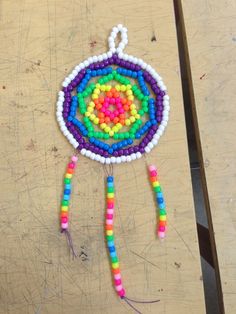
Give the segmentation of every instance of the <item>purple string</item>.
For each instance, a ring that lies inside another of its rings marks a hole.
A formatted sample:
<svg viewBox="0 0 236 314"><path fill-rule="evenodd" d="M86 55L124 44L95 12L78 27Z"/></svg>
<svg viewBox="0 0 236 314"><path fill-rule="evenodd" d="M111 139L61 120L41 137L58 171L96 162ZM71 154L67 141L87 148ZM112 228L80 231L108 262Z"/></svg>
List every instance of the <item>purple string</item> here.
<svg viewBox="0 0 236 314"><path fill-rule="evenodd" d="M151 303L150 304L159 302L160 300L145 301L141 301L135 300L125 297L123 297L131 302L145 304Z"/></svg>
<svg viewBox="0 0 236 314"><path fill-rule="evenodd" d="M73 256L73 258L77 257L77 253L75 251L72 239L70 232L66 229L62 229L61 232L61 233L65 233L67 240L68 245L72 252Z"/></svg>
<svg viewBox="0 0 236 314"><path fill-rule="evenodd" d="M123 299L136 313L141 314L142 314L139 310L134 307L127 299L125 296Z"/></svg>

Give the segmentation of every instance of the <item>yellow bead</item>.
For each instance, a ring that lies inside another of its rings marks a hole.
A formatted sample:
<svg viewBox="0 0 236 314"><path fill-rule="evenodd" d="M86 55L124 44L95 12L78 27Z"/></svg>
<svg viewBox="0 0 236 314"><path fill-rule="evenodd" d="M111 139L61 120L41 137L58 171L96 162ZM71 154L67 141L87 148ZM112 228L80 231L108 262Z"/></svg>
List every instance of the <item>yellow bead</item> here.
<svg viewBox="0 0 236 314"><path fill-rule="evenodd" d="M65 178L72 178L72 174L68 173L66 173L65 176Z"/></svg>
<svg viewBox="0 0 236 314"><path fill-rule="evenodd" d="M97 99L98 97L98 95L96 94L92 94L91 98L92 96L92 99Z"/></svg>
<svg viewBox="0 0 236 314"><path fill-rule="evenodd" d="M87 111L91 113L95 110L91 107L89 106L88 106Z"/></svg>
<svg viewBox="0 0 236 314"><path fill-rule="evenodd" d="M118 130L117 126L113 126L112 129L113 132L116 133L117 133L119 129Z"/></svg>
<svg viewBox="0 0 236 314"><path fill-rule="evenodd" d="M85 116L88 117L92 114L91 113L87 111L86 113L85 111Z"/></svg>
<svg viewBox="0 0 236 314"><path fill-rule="evenodd" d="M132 110L136 109L136 105L135 104L131 104L130 107L131 111Z"/></svg>
<svg viewBox="0 0 236 314"><path fill-rule="evenodd" d="M106 234L109 235L113 235L113 230L106 230Z"/></svg>
<svg viewBox="0 0 236 314"><path fill-rule="evenodd" d="M166 221L167 220L167 216L165 215L161 215L159 218L160 221Z"/></svg>
<svg viewBox="0 0 236 314"><path fill-rule="evenodd" d="M119 268L119 263L118 262L116 263L112 263L112 268L115 269Z"/></svg>
<svg viewBox="0 0 236 314"><path fill-rule="evenodd" d="M135 117L136 119L140 119L140 115L138 114L136 114Z"/></svg>
<svg viewBox="0 0 236 314"><path fill-rule="evenodd" d="M95 107L95 103L92 101L90 102L89 103L89 107L95 108L93 107Z"/></svg>
<svg viewBox="0 0 236 314"><path fill-rule="evenodd" d="M105 129L107 125L106 123L102 123L100 126L101 129Z"/></svg>
<svg viewBox="0 0 236 314"><path fill-rule="evenodd" d="M116 126L118 129L118 131L121 127L122 129L122 124L118 123L117 122Z"/></svg>
<svg viewBox="0 0 236 314"><path fill-rule="evenodd" d="M110 136L113 136L114 135L114 131L112 129L109 133Z"/></svg>
<svg viewBox="0 0 236 314"><path fill-rule="evenodd" d="M95 86L96 88L100 89L100 85L101 86L98 82Z"/></svg>
<svg viewBox="0 0 236 314"><path fill-rule="evenodd" d="M122 92L126 91L126 86L125 85L121 85L120 88L120 89Z"/></svg>
<svg viewBox="0 0 236 314"><path fill-rule="evenodd" d="M127 90L126 93L126 95L131 96L129 95L133 95L132 90Z"/></svg>
<svg viewBox="0 0 236 314"><path fill-rule="evenodd" d="M67 212L69 208L68 206L61 206L61 211Z"/></svg>
<svg viewBox="0 0 236 314"><path fill-rule="evenodd" d="M120 85L116 85L115 88L117 91L120 91Z"/></svg>
<svg viewBox="0 0 236 314"><path fill-rule="evenodd" d="M106 85L106 91L110 91L112 87L111 85Z"/></svg>
<svg viewBox="0 0 236 314"><path fill-rule="evenodd" d="M111 130L109 126L106 126L104 130L106 133L109 133L110 131Z"/></svg>
<svg viewBox="0 0 236 314"><path fill-rule="evenodd" d="M131 95L127 97L129 101L130 100L133 101L134 99L134 97L135 96Z"/></svg>
<svg viewBox="0 0 236 314"><path fill-rule="evenodd" d="M134 116L132 116L128 119L132 122L131 123L135 122L135 120L136 120Z"/></svg>
<svg viewBox="0 0 236 314"><path fill-rule="evenodd" d="M153 187L157 187L160 186L159 182L157 181L153 182L152 183Z"/></svg>
<svg viewBox="0 0 236 314"><path fill-rule="evenodd" d="M128 126L132 123L131 122L130 119L126 119L125 121L125 125Z"/></svg>
<svg viewBox="0 0 236 314"><path fill-rule="evenodd" d="M135 116L137 114L137 110L133 109L132 111L131 109L131 115Z"/></svg>
<svg viewBox="0 0 236 314"><path fill-rule="evenodd" d="M107 198L114 198L114 193L107 193Z"/></svg>
<svg viewBox="0 0 236 314"><path fill-rule="evenodd" d="M93 93L98 95L99 93L100 95L100 89L96 88L95 88L93 92Z"/></svg>
<svg viewBox="0 0 236 314"><path fill-rule="evenodd" d="M101 85L100 88L101 91L105 91L106 90L106 86L105 85Z"/></svg>
<svg viewBox="0 0 236 314"><path fill-rule="evenodd" d="M129 90L131 89L131 85L129 83L127 86L126 84L126 89Z"/></svg>
<svg viewBox="0 0 236 314"><path fill-rule="evenodd" d="M89 117L91 121L95 121L93 120L97 117L93 114L91 114L90 117Z"/></svg>
<svg viewBox="0 0 236 314"><path fill-rule="evenodd" d="M95 125L96 123L96 126L99 122L99 118L96 117L93 121Z"/></svg>

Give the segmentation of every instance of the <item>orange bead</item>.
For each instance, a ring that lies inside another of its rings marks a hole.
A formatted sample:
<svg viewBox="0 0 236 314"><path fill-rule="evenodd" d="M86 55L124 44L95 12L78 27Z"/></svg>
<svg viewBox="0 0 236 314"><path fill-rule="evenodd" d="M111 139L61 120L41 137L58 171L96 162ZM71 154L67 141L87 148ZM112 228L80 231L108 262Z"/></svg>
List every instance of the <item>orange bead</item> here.
<svg viewBox="0 0 236 314"><path fill-rule="evenodd" d="M159 221L159 226L166 226L166 221Z"/></svg>
<svg viewBox="0 0 236 314"><path fill-rule="evenodd" d="M66 212L62 211L60 214L60 217L68 217L69 216L68 211Z"/></svg>
<svg viewBox="0 0 236 314"><path fill-rule="evenodd" d="M106 230L113 230L113 226L111 225L106 225L105 229L106 227Z"/></svg>
<svg viewBox="0 0 236 314"><path fill-rule="evenodd" d="M120 114L119 117L121 119L125 119L125 114Z"/></svg>
<svg viewBox="0 0 236 314"><path fill-rule="evenodd" d="M127 111L129 110L129 106L128 105L124 105L123 108L126 112Z"/></svg>
<svg viewBox="0 0 236 314"><path fill-rule="evenodd" d="M114 274L119 274L120 273L120 269L119 268L115 269L112 268L113 275Z"/></svg>
<svg viewBox="0 0 236 314"><path fill-rule="evenodd" d="M125 124L125 120L124 119L120 119L119 123L120 121L120 124L124 125Z"/></svg>
<svg viewBox="0 0 236 314"><path fill-rule="evenodd" d="M100 124L104 123L106 121L102 118L100 118L99 121Z"/></svg>
<svg viewBox="0 0 236 314"><path fill-rule="evenodd" d="M127 99L123 98L122 97L121 101L124 106L127 102Z"/></svg>
<svg viewBox="0 0 236 314"><path fill-rule="evenodd" d="M127 105L129 105L129 107L132 103L132 101L131 100L127 100Z"/></svg>
<svg viewBox="0 0 236 314"><path fill-rule="evenodd" d="M73 174L74 173L74 169L68 168L67 171L67 173Z"/></svg>
<svg viewBox="0 0 236 314"><path fill-rule="evenodd" d="M119 122L119 118L117 117L116 116L113 120L114 124L117 124Z"/></svg>
<svg viewBox="0 0 236 314"><path fill-rule="evenodd" d="M98 118L104 118L104 116L105 116L103 112L99 112L98 114Z"/></svg>
<svg viewBox="0 0 236 314"><path fill-rule="evenodd" d="M116 90L113 94L114 98L118 98L120 95Z"/></svg>
<svg viewBox="0 0 236 314"><path fill-rule="evenodd" d="M99 97L99 101L102 105L104 102L104 97Z"/></svg>
<svg viewBox="0 0 236 314"><path fill-rule="evenodd" d="M102 108L102 105L99 103L95 105L96 109L98 110Z"/></svg>
<svg viewBox="0 0 236 314"><path fill-rule="evenodd" d="M116 89L115 88L111 88L110 92L114 95L114 94L116 91Z"/></svg>
<svg viewBox="0 0 236 314"><path fill-rule="evenodd" d="M98 99L94 99L93 101L95 105L99 104L99 100Z"/></svg>
<svg viewBox="0 0 236 314"><path fill-rule="evenodd" d="M150 177L150 181L152 182L156 182L157 180L157 176L153 176L155 177Z"/></svg>
<svg viewBox="0 0 236 314"><path fill-rule="evenodd" d="M106 94L107 97L111 98L113 95L111 91L108 91Z"/></svg>
<svg viewBox="0 0 236 314"><path fill-rule="evenodd" d="M110 203L114 204L114 197L112 198L107 198L107 203L109 204Z"/></svg>
<svg viewBox="0 0 236 314"><path fill-rule="evenodd" d="M104 121L105 119L105 123L109 123L110 122L110 118L109 117L105 117Z"/></svg>

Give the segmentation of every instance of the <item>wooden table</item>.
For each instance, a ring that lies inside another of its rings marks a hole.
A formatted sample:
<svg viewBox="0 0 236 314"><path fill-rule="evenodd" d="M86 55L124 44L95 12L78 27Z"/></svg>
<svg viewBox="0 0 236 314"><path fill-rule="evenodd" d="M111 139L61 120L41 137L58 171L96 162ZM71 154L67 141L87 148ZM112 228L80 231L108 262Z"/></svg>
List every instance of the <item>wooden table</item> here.
<svg viewBox="0 0 236 314"><path fill-rule="evenodd" d="M235 129L236 108L235 104L236 64L235 58L236 48L236 1L207 1L201 0L197 2L182 0L183 16L186 32L186 42L188 47L193 89L192 97L195 113L195 123L198 130L199 143L202 159L202 173L205 186L205 193L208 203L208 218L210 226L212 245L216 248L214 257L218 274L218 289L223 298L221 306L225 313L236 313L236 258L235 249L236 227L236 214L235 210L236 200L236 186L235 182L236 172L235 154L236 150Z"/></svg>
<svg viewBox="0 0 236 314"><path fill-rule="evenodd" d="M118 299L113 289L103 231L104 209L104 171L102 166L81 156L74 180L73 202L71 208L71 230L79 256L75 261L70 257L64 236L59 233L58 217L63 175L70 156L74 151L60 132L55 117L56 96L62 81L75 65L89 56L106 51L107 38L112 27L121 22L129 29L129 44L125 51L149 62L163 77L167 85L171 99L171 114L168 128L159 145L147 158L147 162L159 165L161 179L169 211L168 218L169 223L167 240L160 242L155 238L155 203L149 183L144 159L114 167L118 197L115 230L124 284L130 297L141 299L161 298L159 303L137 306L143 313L198 314L205 312L201 272L188 157L174 13L172 1L86 1L31 1L12 1L2 0L0 36L2 45L0 53L1 67L0 88L1 94L0 120L1 126L1 175L2 179L1 196L0 295L0 314L18 314L33 313L42 314L67 313L132 313L126 304ZM227 198L224 203L232 206L232 201Z"/></svg>

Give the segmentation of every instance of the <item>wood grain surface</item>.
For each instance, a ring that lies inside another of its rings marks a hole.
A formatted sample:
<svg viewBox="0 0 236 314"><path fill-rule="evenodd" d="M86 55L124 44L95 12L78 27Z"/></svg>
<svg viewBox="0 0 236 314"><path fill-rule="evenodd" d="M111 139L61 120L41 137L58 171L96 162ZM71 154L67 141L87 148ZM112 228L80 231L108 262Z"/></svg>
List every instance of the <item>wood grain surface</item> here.
<svg viewBox="0 0 236 314"><path fill-rule="evenodd" d="M236 313L236 252L235 248L236 228L236 186L235 182L236 176L236 165L235 161L236 145L235 137L236 133L235 121L236 117L236 110L235 101L236 91L235 87L236 81L236 1L209 1L201 0L197 2L182 0L183 11L192 77L196 117L198 124L203 160L203 165L205 174L215 240L222 288L225 313L230 314Z"/></svg>
<svg viewBox="0 0 236 314"><path fill-rule="evenodd" d="M2 0L0 4L1 16L0 35L1 45L0 56L1 74L0 78L1 170L1 208L0 225L1 229L0 260L0 314L21 314L30 313L40 314L111 313L132 313L131 309L117 297L113 289L108 258L104 238L104 171L101 165L80 156L78 166L73 182L73 193L71 211L71 231L79 257L75 261L70 257L64 236L60 234L58 220L62 183L65 167L74 150L60 132L55 118L56 96L63 80L74 66L89 56L107 51L107 38L113 26L121 22L129 29L129 43L126 52L142 58L153 66L163 77L171 98L171 112L169 125L157 148L148 156L147 163L156 163L160 170L160 177L169 211L168 218L168 234L164 243L155 238L156 206L148 180L145 159L117 166L114 170L117 194L115 228L117 250L119 255L124 284L129 297L147 300L159 298L160 303L137 306L142 313L197 314L205 313L201 273L188 158L174 14L172 1L113 1L66 1L40 0L10 1Z"/></svg>

